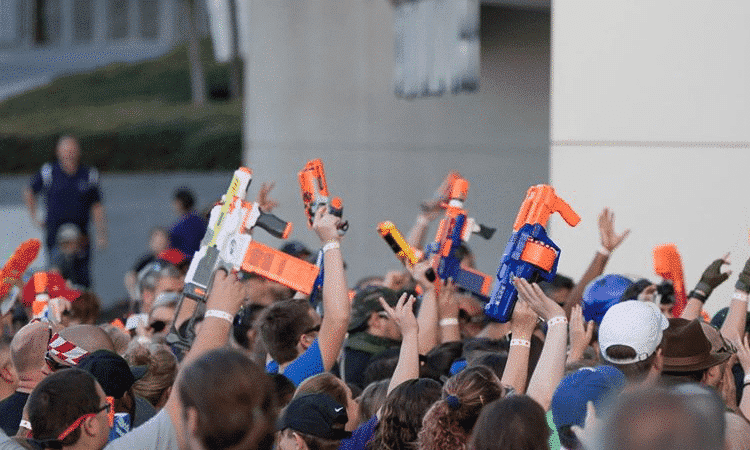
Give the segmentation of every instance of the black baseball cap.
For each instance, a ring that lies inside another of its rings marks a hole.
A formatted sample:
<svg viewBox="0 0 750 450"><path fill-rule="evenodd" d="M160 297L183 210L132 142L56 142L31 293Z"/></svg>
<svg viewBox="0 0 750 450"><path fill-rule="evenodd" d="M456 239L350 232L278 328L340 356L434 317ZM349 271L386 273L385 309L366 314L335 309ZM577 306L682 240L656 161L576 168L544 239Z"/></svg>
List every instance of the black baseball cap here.
<svg viewBox="0 0 750 450"><path fill-rule="evenodd" d="M293 399L284 410L277 423L277 429L280 431L288 429L309 435L331 440L340 440L351 436L350 432L345 431L345 426L348 420L346 408L338 403L330 395L319 393L313 393L300 396Z"/></svg>
<svg viewBox="0 0 750 450"><path fill-rule="evenodd" d="M147 370L146 366L135 366L131 368L124 358L113 352L108 350L98 350L83 358L76 366L94 376L102 387L107 396L111 396L117 399L122 397L132 386L135 381L143 377Z"/></svg>

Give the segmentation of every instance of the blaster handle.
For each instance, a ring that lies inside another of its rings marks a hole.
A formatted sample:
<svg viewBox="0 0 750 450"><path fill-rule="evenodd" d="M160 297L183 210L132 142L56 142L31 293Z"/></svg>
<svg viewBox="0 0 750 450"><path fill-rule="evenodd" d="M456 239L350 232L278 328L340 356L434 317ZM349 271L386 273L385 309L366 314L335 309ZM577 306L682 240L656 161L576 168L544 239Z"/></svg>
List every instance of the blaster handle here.
<svg viewBox="0 0 750 450"><path fill-rule="evenodd" d="M496 228L488 227L484 225L480 224L479 225L479 231L475 233L487 240L491 239L494 234L496 230Z"/></svg>
<svg viewBox="0 0 750 450"><path fill-rule="evenodd" d="M271 213L261 213L256 222L256 225L265 230L273 236L282 239L286 239L291 233L293 226L292 222L286 222Z"/></svg>

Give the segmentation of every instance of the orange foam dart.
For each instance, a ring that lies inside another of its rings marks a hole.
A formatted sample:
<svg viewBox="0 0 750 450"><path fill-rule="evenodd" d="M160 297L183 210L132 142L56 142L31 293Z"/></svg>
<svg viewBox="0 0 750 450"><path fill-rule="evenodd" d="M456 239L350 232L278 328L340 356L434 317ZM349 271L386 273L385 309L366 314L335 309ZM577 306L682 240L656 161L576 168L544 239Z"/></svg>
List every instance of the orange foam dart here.
<svg viewBox="0 0 750 450"><path fill-rule="evenodd" d="M673 308L673 317L680 317L687 303L687 297L685 289L682 260L679 252L675 244L670 243L656 246L653 250L654 268L656 274L667 280L672 281L675 294L675 304Z"/></svg>
<svg viewBox="0 0 750 450"><path fill-rule="evenodd" d="M525 224L540 224L545 228L549 218L553 213L558 212L565 221L571 226L576 226L580 221L580 216L562 199L557 196L553 187L546 185L537 185L529 188L524 202L519 210L514 226L514 230L517 231Z"/></svg>
<svg viewBox="0 0 750 450"><path fill-rule="evenodd" d="M20 244L7 261L0 272L0 298L5 297L15 285L19 284L21 278L32 262L38 255L42 243L37 239L29 239Z"/></svg>

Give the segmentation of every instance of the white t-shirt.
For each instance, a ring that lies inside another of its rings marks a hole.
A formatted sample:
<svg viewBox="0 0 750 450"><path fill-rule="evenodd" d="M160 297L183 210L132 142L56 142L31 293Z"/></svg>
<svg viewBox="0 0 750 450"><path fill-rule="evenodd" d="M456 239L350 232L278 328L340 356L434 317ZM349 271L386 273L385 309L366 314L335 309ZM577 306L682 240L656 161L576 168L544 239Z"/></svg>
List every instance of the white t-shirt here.
<svg viewBox="0 0 750 450"><path fill-rule="evenodd" d="M175 429L170 417L163 408L159 413L145 423L113 441L106 446L104 450L130 450L134 449L145 450L179 450Z"/></svg>

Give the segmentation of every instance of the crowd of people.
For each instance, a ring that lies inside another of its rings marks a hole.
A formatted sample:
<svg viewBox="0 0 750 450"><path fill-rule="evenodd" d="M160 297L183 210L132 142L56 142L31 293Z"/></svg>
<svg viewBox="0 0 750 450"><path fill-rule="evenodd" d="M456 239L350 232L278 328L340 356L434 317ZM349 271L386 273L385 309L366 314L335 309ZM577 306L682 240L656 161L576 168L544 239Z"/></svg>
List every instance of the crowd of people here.
<svg viewBox="0 0 750 450"><path fill-rule="evenodd" d="M519 296L509 322L500 324L485 317L482 301L448 279L429 279L429 260L407 269L369 276L351 284L347 281L339 227L341 220L322 206L312 220L325 269L319 301L259 275L216 271L205 304L185 314L179 301L192 254L199 242L185 238L170 241L166 230L153 230L151 255L138 262L126 279L131 297L127 308L109 317L101 312L97 297L68 276L64 287L48 276L44 309L38 305L38 297L22 297L13 312L4 318L0 356L0 449L202 449L521 450L750 449L750 351L747 303L750 290L750 259L737 276L730 305L711 318L702 310L715 288L729 278L726 256L710 263L675 318L676 291L668 281L634 280L622 275L605 273L607 263L629 234L615 231L614 214L605 208L599 217L600 248L578 282L559 275L550 283L512 279ZM437 198L424 204L407 239L412 248L422 248L431 223L443 214ZM183 191L174 197L183 219L174 227L183 237L206 225ZM288 242L279 250L314 263L317 254L298 242ZM102 215L87 171L86 214ZM195 337L188 349L168 345L170 329ZM474 267L471 250L466 245L459 251L462 266ZM274 206L266 187L259 201L266 213ZM52 166L56 178L79 174ZM45 182L35 179L27 195L40 191ZM59 228L46 237L63 241ZM76 232L86 234L86 222Z"/></svg>

